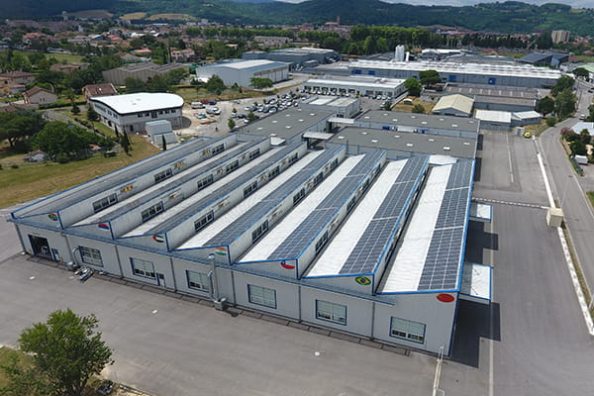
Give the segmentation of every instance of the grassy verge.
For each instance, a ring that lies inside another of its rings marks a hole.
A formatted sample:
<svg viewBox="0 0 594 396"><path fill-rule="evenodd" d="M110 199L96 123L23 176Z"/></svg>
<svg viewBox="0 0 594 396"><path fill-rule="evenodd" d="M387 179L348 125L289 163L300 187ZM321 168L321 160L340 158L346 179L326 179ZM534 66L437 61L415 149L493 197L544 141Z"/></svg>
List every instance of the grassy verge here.
<svg viewBox="0 0 594 396"><path fill-rule="evenodd" d="M525 131L529 132L534 136L540 136L548 127L545 120L543 120L538 124L525 126Z"/></svg>
<svg viewBox="0 0 594 396"><path fill-rule="evenodd" d="M64 115L73 121L77 121L78 123L87 122L86 111L81 111L81 113L76 115L71 112L71 108L67 108L63 109L58 109L54 110ZM110 128L106 125L96 120L93 124L95 129L105 136L110 137L115 137L115 132Z"/></svg>
<svg viewBox="0 0 594 396"><path fill-rule="evenodd" d="M2 166L0 173L0 208L9 206L62 190L96 177L100 176L143 159L158 152L158 149L148 143L143 137L131 135L132 150L130 157L122 152L114 157L106 158L99 154L85 160L61 164L50 162L38 164L24 162L21 155L13 155L0 159ZM15 170L12 165L19 165Z"/></svg>
<svg viewBox="0 0 594 396"><path fill-rule="evenodd" d="M53 58L60 63L66 62L67 63L81 63L83 59L83 56L77 54L57 53L43 53L47 59ZM20 53L26 56L26 55L34 53L36 51L15 51L15 53Z"/></svg>
<svg viewBox="0 0 594 396"><path fill-rule="evenodd" d="M7 347L0 347L0 366L5 366L15 357L18 359L19 365L23 365L23 367L28 367L31 365L31 361L30 357L23 353L17 350L12 349ZM6 386L8 379L3 371L4 370L0 370L0 388Z"/></svg>

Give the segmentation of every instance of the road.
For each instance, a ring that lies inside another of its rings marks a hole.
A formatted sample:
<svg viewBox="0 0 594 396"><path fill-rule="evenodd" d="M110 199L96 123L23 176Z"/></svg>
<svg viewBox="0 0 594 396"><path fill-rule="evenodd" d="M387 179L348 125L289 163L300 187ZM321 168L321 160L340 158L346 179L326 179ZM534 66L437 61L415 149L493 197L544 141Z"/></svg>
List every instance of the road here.
<svg viewBox="0 0 594 396"><path fill-rule="evenodd" d="M487 133L484 137L481 158L480 178L475 184L474 196L509 203L494 205L493 224L471 223L466 260L493 265L493 303L490 308L464 302L460 306L452 359L444 363L440 387L446 395L547 396L591 394L594 383L590 370L594 363L594 342L587 332L570 279L556 231L546 226L544 209L518 206L513 203L531 203L537 206L547 206L547 198L536 158L536 147L531 140L500 133Z"/></svg>
<svg viewBox="0 0 594 396"><path fill-rule="evenodd" d="M565 219L578 257L589 286L594 287L594 244L594 211L587 199L585 192L580 184L579 177L573 169L559 140L560 129L564 127L572 127L578 120L573 117L542 133L539 144L542 149L547 171L550 176L554 195L564 211ZM587 108L592 101L592 95L583 88L579 88L582 92L581 101L578 106L577 114L587 114Z"/></svg>

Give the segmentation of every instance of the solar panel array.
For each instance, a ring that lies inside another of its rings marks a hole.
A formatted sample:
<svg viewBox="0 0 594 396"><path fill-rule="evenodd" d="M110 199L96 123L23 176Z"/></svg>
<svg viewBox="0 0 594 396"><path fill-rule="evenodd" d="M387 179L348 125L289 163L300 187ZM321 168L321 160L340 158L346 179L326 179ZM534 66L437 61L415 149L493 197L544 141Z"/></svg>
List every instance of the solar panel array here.
<svg viewBox="0 0 594 396"><path fill-rule="evenodd" d="M342 149L341 147L335 147L326 150L320 155L283 184L283 185L270 193L236 220L208 241L204 246L227 245L234 241L263 219L288 197L293 195L299 187L303 185L323 168L326 164L331 162Z"/></svg>
<svg viewBox="0 0 594 396"><path fill-rule="evenodd" d="M375 169L382 164L384 157L384 152L377 150L367 154L332 191L288 237L283 242L268 258L271 260L298 258L306 248L312 244L317 236L325 227L331 223L343 206L347 204L353 194L364 182L367 177L374 172Z"/></svg>
<svg viewBox="0 0 594 396"><path fill-rule="evenodd" d="M341 274L359 274L372 272L380 260L387 247L392 244L396 231L403 221L403 215L412 204L412 197L420 184L428 166L428 157L414 157L409 159L395 181L387 195L339 272Z"/></svg>
<svg viewBox="0 0 594 396"><path fill-rule="evenodd" d="M281 150L239 177L232 180L224 186L218 189L206 197L177 213L151 230L147 231L147 234L163 233L175 227L183 222L187 218L209 206L232 192L263 172L271 166L280 162L283 158L288 157L290 153L302 145L301 141L295 140Z"/></svg>
<svg viewBox="0 0 594 396"><path fill-rule="evenodd" d="M417 290L425 290L454 289L457 283L463 246L464 231L470 197L470 186L472 182L472 162L460 160L453 166L448 181L436 225L429 248Z"/></svg>
<svg viewBox="0 0 594 396"><path fill-rule="evenodd" d="M235 147L230 147L220 154L215 156L216 160L206 165L197 168L171 183L163 183L163 186L147 195L142 197L142 199L133 200L120 208L100 218L95 222L102 222L116 218L127 213L131 210L151 200L164 194L168 191L175 189L189 181L201 176L206 172L213 170L231 160L239 157L255 146L261 143L261 141L249 141L238 151L227 152Z"/></svg>

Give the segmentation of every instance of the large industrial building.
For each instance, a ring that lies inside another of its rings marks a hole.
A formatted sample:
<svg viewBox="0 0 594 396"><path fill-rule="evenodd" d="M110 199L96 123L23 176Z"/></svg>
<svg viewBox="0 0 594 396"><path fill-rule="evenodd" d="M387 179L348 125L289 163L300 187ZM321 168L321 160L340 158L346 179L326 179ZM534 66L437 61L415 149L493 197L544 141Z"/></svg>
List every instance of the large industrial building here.
<svg viewBox="0 0 594 396"><path fill-rule="evenodd" d="M149 62L141 62L143 63L130 64L107 70L102 72L103 77L106 82L117 85L125 85L126 79L131 78L137 79L145 82L156 76L163 76L172 71L182 69L187 71L187 66L183 64L175 63L160 65Z"/></svg>
<svg viewBox="0 0 594 396"><path fill-rule="evenodd" d="M195 139L123 169L21 207L10 214L25 252L62 263L74 262L127 279L215 301L215 306L235 305L355 335L437 353L451 350L458 300L463 299L489 303L491 268L465 262L465 243L471 203L474 157L462 148L443 150L444 146L465 138L376 129L366 131L400 144L403 151L382 149L383 144L355 152L368 136L358 127L345 128L343 143L340 131L334 138L314 145L305 138L310 132L332 122L332 114L291 111L262 119L247 129L221 139ZM452 122L445 119L432 126L438 132Z"/></svg>
<svg viewBox="0 0 594 396"><path fill-rule="evenodd" d="M340 59L340 55L335 51L330 49L307 47L303 47L299 48L284 48L267 52L263 51L249 51L242 54L242 59L250 60L259 59L266 59L274 61L284 62L289 64L291 69L298 69L304 67L316 66L322 64L334 62Z"/></svg>
<svg viewBox="0 0 594 396"><path fill-rule="evenodd" d="M340 62L330 65L323 65L316 69L320 73L343 75L370 76L388 78L406 79L410 77L418 78L421 71L428 70L436 70L440 75L443 82L469 84L498 85L537 88L551 88L562 74L561 71L527 65L488 64L430 61L403 62L360 60L348 63Z"/></svg>
<svg viewBox="0 0 594 396"><path fill-rule="evenodd" d="M168 93L136 93L130 94L96 97L90 98L90 103L99 115L101 121L115 130L128 133L145 131L147 122L162 120L168 121L174 129L181 128L183 124L182 109L184 103L183 98L177 95Z"/></svg>
<svg viewBox="0 0 594 396"><path fill-rule="evenodd" d="M330 76L314 78L308 80L303 84L303 88L308 92L318 93L324 95L330 94L337 95L370 96L368 97L383 96L391 98L396 98L405 92L404 80L383 78L348 76L344 77Z"/></svg>
<svg viewBox="0 0 594 396"><path fill-rule="evenodd" d="M248 88L251 84L251 79L255 77L260 78L268 78L274 83L288 79L289 65L286 63L267 60L235 60L202 66L196 69L196 75L199 80L208 80L211 76L216 75L220 77L226 85L230 86L234 84Z"/></svg>

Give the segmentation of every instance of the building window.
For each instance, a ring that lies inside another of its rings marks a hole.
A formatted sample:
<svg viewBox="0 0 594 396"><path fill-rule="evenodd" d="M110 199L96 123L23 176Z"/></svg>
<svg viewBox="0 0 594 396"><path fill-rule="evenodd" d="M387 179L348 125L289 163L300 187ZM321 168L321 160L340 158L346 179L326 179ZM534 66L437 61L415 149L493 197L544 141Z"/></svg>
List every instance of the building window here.
<svg viewBox="0 0 594 396"><path fill-rule="evenodd" d="M155 183L158 183L170 177L172 177L173 173L171 169L167 169L154 175Z"/></svg>
<svg viewBox="0 0 594 396"><path fill-rule="evenodd" d="M324 246L328 240L328 234L327 230L317 242L316 241L315 250L316 254L320 251L321 251Z"/></svg>
<svg viewBox="0 0 594 396"><path fill-rule="evenodd" d="M160 202L146 209L141 212L142 220L143 223L153 218L164 211L163 203L161 202Z"/></svg>
<svg viewBox="0 0 594 396"><path fill-rule="evenodd" d="M93 208L95 213L99 212L110 206L115 205L118 201L117 195L118 194L114 193L108 196L97 201L93 202Z"/></svg>
<svg viewBox="0 0 594 396"><path fill-rule="evenodd" d="M197 187L198 191L202 190L203 189L209 185L213 183L214 179L213 180L213 175L210 175L197 182Z"/></svg>
<svg viewBox="0 0 594 396"><path fill-rule="evenodd" d="M355 196L349 202L347 206L347 213L351 213L350 212L355 206L357 201Z"/></svg>
<svg viewBox="0 0 594 396"><path fill-rule="evenodd" d="M314 182L314 186L316 186L320 184L323 181L324 177L323 172L320 172L314 179L313 184Z"/></svg>
<svg viewBox="0 0 594 396"><path fill-rule="evenodd" d="M79 249L81 257L81 261L86 264L97 266L103 266L102 258L100 251L96 249L83 246L79 246Z"/></svg>
<svg viewBox="0 0 594 396"><path fill-rule="evenodd" d="M422 323L402 319L395 317L391 317L391 323L390 336L398 338L417 343L423 344L424 342L426 325Z"/></svg>
<svg viewBox="0 0 594 396"><path fill-rule="evenodd" d="M295 205L302 200L305 196L305 189L301 189L300 191L293 196L293 204Z"/></svg>
<svg viewBox="0 0 594 396"><path fill-rule="evenodd" d="M336 168L338 165L338 159L334 159L331 164L331 165L330 169L332 170Z"/></svg>
<svg viewBox="0 0 594 396"><path fill-rule="evenodd" d="M273 289L258 286L254 285L248 285L248 294L249 302L253 304L275 309L276 309L276 291Z"/></svg>
<svg viewBox="0 0 594 396"><path fill-rule="evenodd" d="M210 289L210 282L207 274L205 273L198 272L187 270L186 269L186 273L188 288L208 292Z"/></svg>
<svg viewBox="0 0 594 396"><path fill-rule="evenodd" d="M252 194L257 190L258 186L258 185L257 181L255 181L248 186L244 188L243 192L244 198L245 198Z"/></svg>
<svg viewBox="0 0 594 396"><path fill-rule="evenodd" d="M277 166L275 168L268 173L268 179L271 179L279 175L280 173L280 168L281 167Z"/></svg>
<svg viewBox="0 0 594 396"><path fill-rule="evenodd" d="M156 277L154 269L154 265L152 262L136 258L130 258L131 265L133 274L139 276L148 278L155 279Z"/></svg>
<svg viewBox="0 0 594 396"><path fill-rule="evenodd" d="M198 232L204 228L210 223L214 220L214 215L213 211L211 211L194 222L195 230L197 232Z"/></svg>
<svg viewBox="0 0 594 396"><path fill-rule="evenodd" d="M213 156L220 153L224 151L224 144L221 144L212 148L211 153Z"/></svg>
<svg viewBox="0 0 594 396"><path fill-rule="evenodd" d="M226 172L227 174L235 170L239 167L239 163L238 161L234 161L234 162L226 166Z"/></svg>
<svg viewBox="0 0 594 396"><path fill-rule="evenodd" d="M249 153L249 160L252 160L256 158L260 155L260 150L259 148Z"/></svg>
<svg viewBox="0 0 594 396"><path fill-rule="evenodd" d="M288 162L290 166L291 165L295 163L296 161L297 163L298 157L298 153L295 153L294 155L290 157Z"/></svg>
<svg viewBox="0 0 594 396"><path fill-rule="evenodd" d="M327 321L343 325L346 325L346 319L347 307L344 305L337 304L319 300L316 300L316 319Z"/></svg>
<svg viewBox="0 0 594 396"><path fill-rule="evenodd" d="M253 243L257 241L268 229L268 220L266 220L255 230L252 233L252 241Z"/></svg>

